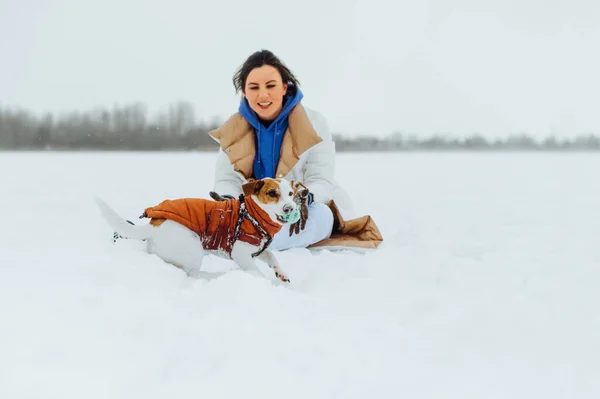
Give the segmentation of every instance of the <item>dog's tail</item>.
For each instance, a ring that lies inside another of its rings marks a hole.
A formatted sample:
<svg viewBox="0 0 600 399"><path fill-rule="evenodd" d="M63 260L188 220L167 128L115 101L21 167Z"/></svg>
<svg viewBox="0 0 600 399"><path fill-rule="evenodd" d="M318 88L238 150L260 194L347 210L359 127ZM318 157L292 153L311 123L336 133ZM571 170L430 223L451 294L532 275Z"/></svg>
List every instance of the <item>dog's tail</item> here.
<svg viewBox="0 0 600 399"><path fill-rule="evenodd" d="M149 224L137 226L129 223L119 215L102 200L96 197L95 200L100 209L102 215L108 223L116 232L124 237L135 239L143 240L151 237L154 228Z"/></svg>

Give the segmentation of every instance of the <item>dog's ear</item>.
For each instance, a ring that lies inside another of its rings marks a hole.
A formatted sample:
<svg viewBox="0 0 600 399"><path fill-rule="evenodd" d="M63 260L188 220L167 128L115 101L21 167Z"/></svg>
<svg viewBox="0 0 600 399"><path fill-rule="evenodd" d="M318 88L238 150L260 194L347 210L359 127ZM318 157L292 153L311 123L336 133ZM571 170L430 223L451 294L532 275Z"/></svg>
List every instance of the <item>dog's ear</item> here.
<svg viewBox="0 0 600 399"><path fill-rule="evenodd" d="M262 180L253 180L243 184L242 189L245 197L252 195L252 194L256 194L261 190L264 185L264 181Z"/></svg>

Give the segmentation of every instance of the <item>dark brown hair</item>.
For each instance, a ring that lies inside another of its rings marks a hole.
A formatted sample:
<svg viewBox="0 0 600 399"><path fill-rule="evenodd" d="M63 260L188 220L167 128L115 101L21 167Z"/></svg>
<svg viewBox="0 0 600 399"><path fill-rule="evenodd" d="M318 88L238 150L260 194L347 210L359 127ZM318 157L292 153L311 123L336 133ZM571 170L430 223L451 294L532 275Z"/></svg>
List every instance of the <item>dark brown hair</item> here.
<svg viewBox="0 0 600 399"><path fill-rule="evenodd" d="M278 70L282 78L282 82L285 84L292 84L296 88L300 87L297 79L287 66L276 56L271 51L263 49L252 54L246 60L240 67L235 74L233 78L233 83L236 90L236 93L244 90L247 78L251 70L266 65L272 66Z"/></svg>

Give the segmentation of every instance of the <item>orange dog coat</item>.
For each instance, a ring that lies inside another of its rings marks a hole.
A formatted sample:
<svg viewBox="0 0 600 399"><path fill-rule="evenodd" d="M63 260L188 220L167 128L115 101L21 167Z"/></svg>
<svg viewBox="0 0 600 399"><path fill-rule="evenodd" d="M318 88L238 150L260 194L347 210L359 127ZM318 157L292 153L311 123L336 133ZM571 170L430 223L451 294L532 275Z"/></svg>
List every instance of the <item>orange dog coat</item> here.
<svg viewBox="0 0 600 399"><path fill-rule="evenodd" d="M181 224L198 234L205 250L219 251L226 254L230 258L233 245L237 239L255 246L268 245L272 237L281 230L282 226L271 219L266 212L259 207L251 197L240 196L240 199L229 199L225 201L215 201L199 198L187 198L172 200L165 200L156 206L145 209L143 216L155 219L165 219L172 220Z"/></svg>

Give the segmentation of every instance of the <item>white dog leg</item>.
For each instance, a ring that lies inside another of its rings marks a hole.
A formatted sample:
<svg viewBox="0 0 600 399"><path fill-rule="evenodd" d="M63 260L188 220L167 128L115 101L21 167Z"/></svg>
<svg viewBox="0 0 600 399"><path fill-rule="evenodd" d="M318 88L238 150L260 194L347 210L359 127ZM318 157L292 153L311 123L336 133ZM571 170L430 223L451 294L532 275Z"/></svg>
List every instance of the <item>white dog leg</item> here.
<svg viewBox="0 0 600 399"><path fill-rule="evenodd" d="M182 265L183 269L189 277L199 278L203 276L203 273L201 272L201 268L204 256L204 252L201 244L196 246L190 247L188 249L187 259L184 265Z"/></svg>
<svg viewBox="0 0 600 399"><path fill-rule="evenodd" d="M267 263L270 268L274 270L276 277L277 277L284 282L290 282L289 278L286 275L279 266L279 263L276 257L271 251L265 250L259 256L259 258Z"/></svg>
<svg viewBox="0 0 600 399"><path fill-rule="evenodd" d="M255 263L254 258L252 258L252 254L258 249L256 247L244 242L240 241L236 241L233 246L231 253L232 260L240 267L246 271L252 274L259 275L264 277L260 270Z"/></svg>
<svg viewBox="0 0 600 399"><path fill-rule="evenodd" d="M200 240L197 234L186 227L175 222L167 220L155 229L148 246L148 251L155 254L167 262L172 264L182 269L189 277L201 277L201 267L204 256L204 251Z"/></svg>

